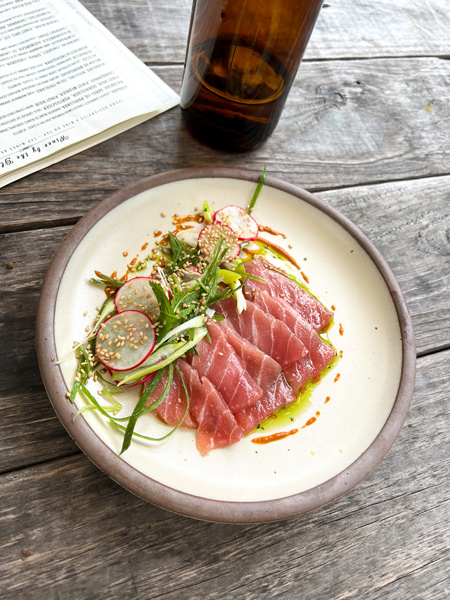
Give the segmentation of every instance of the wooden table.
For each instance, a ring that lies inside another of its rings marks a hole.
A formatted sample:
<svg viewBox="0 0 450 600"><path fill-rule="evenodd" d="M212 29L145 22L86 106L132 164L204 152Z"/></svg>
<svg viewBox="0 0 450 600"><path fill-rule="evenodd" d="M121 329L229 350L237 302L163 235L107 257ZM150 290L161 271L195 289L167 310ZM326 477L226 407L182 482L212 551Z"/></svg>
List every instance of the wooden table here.
<svg viewBox="0 0 450 600"><path fill-rule="evenodd" d="M264 148L246 155L216 153L191 139L176 108L105 143L0 190L1 299L0 306L1 406L0 439L1 529L0 594L1 598L66 599L152 598L193 599L260 598L442 600L450 597L450 401L450 18L448 0L424 3L419 0L332 0L323 9L277 130ZM42 281L53 254L72 226L93 206L124 185L172 168L204 166L235 166L258 173L265 164L270 174L315 192L359 226L385 256L404 291L413 320L418 352L416 389L409 416L392 450L372 474L344 497L319 510L287 522L246 526L209 524L177 516L141 501L102 474L77 448L59 422L47 398L38 369L34 341L35 310ZM135 53L176 89L180 87L191 0L178 0L169 10L166 0L100 2L85 0L84 4Z"/></svg>

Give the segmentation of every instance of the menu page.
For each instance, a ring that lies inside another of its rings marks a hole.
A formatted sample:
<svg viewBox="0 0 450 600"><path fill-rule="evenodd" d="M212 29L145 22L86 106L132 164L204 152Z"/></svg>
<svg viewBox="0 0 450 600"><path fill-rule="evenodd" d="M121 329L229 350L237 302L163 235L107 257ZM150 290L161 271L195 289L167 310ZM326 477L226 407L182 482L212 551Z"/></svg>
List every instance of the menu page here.
<svg viewBox="0 0 450 600"><path fill-rule="evenodd" d="M130 128L178 104L178 95L138 59L84 8L77 0L0 0L0 187L28 174L74 154Z"/></svg>

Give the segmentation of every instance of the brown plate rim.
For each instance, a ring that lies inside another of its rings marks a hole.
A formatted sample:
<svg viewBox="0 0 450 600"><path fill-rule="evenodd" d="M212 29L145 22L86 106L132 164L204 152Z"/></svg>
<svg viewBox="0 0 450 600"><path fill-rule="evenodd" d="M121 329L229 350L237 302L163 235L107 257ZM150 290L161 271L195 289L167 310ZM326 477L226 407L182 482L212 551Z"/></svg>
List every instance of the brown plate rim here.
<svg viewBox="0 0 450 600"><path fill-rule="evenodd" d="M36 345L39 365L48 396L63 425L79 447L93 463L115 481L139 497L153 504L179 514L202 520L225 523L262 523L292 518L320 507L340 497L364 479L379 463L389 451L400 431L408 413L414 389L416 365L416 349L411 319L400 286L387 263L371 241L348 219L321 199L303 189L270 176L266 177L265 185L286 192L315 207L341 225L369 255L385 281L397 312L402 339L402 366L399 387L393 407L381 431L369 447L346 469L322 484L297 494L272 500L249 502L218 501L196 496L171 488L145 475L127 463L107 446L90 427L84 418L73 419L76 409L66 398L67 389L59 366L55 365L56 347L54 335L54 316L60 281L75 250L85 236L97 222L118 205L144 191L177 181L207 178L227 178L257 182L260 175L243 170L228 168L192 168L172 171L148 177L121 189L101 202L87 213L72 229L60 246L50 264L42 286L37 312L36 331Z"/></svg>

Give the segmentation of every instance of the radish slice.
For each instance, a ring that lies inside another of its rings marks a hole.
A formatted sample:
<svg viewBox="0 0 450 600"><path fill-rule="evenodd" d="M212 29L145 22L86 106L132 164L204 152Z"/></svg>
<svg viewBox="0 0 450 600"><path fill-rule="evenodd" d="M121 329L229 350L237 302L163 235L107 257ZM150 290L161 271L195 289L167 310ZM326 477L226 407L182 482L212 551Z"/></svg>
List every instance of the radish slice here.
<svg viewBox="0 0 450 600"><path fill-rule="evenodd" d="M252 217L239 206L229 205L217 211L214 215L214 222L229 226L236 234L239 240L251 241L256 239L258 235L259 229L258 225L254 218Z"/></svg>
<svg viewBox="0 0 450 600"><path fill-rule="evenodd" d="M188 265L183 268L182 282L185 283L189 283L196 280L200 278L201 274L199 268L193 265Z"/></svg>
<svg viewBox="0 0 450 600"><path fill-rule="evenodd" d="M99 361L110 370L119 371L126 371L137 367L148 358L154 348L156 341L156 336L151 319L145 314L136 310L127 310L112 316L101 325L97 335L95 349L96 355Z"/></svg>
<svg viewBox="0 0 450 600"><path fill-rule="evenodd" d="M145 277L136 277L125 283L117 292L114 299L117 312L122 312L126 310L134 310L143 312L151 318L154 322L158 321L160 313L160 309L155 295L149 283L149 278ZM161 284L161 282L153 279L151 280Z"/></svg>
<svg viewBox="0 0 450 600"><path fill-rule="evenodd" d="M183 230L176 234L177 239L189 246L195 248L197 244L198 240L199 233L198 231L190 230Z"/></svg>
<svg viewBox="0 0 450 600"><path fill-rule="evenodd" d="M239 255L241 248L237 236L229 226L218 223L213 223L204 227L199 234L198 243L200 249L203 254L208 257L211 256L220 237L224 239L222 246L222 249L228 248L228 250L221 262L229 262L235 259Z"/></svg>

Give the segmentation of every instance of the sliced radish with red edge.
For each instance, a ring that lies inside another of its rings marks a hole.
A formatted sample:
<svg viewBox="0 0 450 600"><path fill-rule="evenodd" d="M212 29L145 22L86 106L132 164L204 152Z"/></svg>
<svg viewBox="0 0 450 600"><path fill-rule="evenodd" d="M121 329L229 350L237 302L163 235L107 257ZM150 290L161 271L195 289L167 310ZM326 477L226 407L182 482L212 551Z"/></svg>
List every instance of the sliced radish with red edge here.
<svg viewBox="0 0 450 600"><path fill-rule="evenodd" d="M259 230L259 226L255 219L248 214L245 210L238 206L234 205L229 205L217 211L214 215L214 222L229 226L236 234L239 240L251 241L257 238Z"/></svg>
<svg viewBox="0 0 450 600"><path fill-rule="evenodd" d="M156 342L156 336L151 318L137 310L126 310L111 317L102 324L97 334L95 350L98 360L109 369L115 371L126 371L137 367L146 360L153 350Z"/></svg>
<svg viewBox="0 0 450 600"><path fill-rule="evenodd" d="M122 312L126 310L135 310L140 311L146 314L155 322L159 319L160 311L159 305L155 295L149 283L149 278L145 277L136 277L126 282L117 292L114 299L117 312ZM162 285L160 281L153 279L150 280Z"/></svg>
<svg viewBox="0 0 450 600"><path fill-rule="evenodd" d="M218 223L213 223L206 226L200 231L198 242L200 249L205 256L210 257L214 251L214 249L220 237L224 240L221 247L223 249L228 248L227 252L221 262L229 262L235 259L239 255L241 248L237 236L229 226Z"/></svg>

